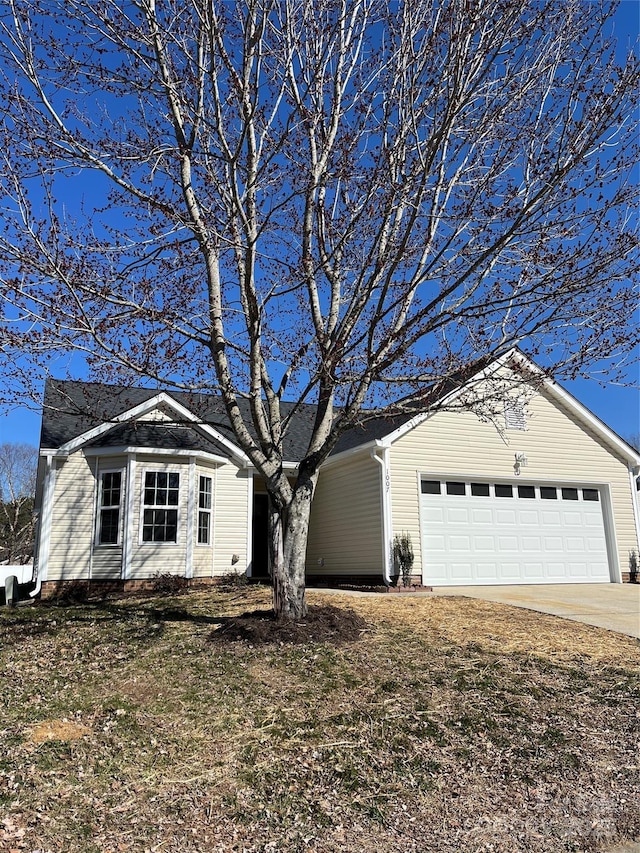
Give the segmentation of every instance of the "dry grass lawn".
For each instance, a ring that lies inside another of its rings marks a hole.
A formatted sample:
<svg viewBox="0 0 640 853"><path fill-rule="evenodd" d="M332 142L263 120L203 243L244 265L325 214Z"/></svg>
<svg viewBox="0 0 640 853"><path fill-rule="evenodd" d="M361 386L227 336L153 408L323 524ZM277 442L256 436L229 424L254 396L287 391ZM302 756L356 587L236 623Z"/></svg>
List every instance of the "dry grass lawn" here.
<svg viewBox="0 0 640 853"><path fill-rule="evenodd" d="M492 603L454 598L352 597L309 591L309 603L352 610L365 621L357 639L340 643L314 639L260 643L212 636L235 615L269 606L269 591L257 587L185 593L171 598L136 598L64 606L44 604L0 612L0 735L0 852L5 853L259 853L418 853L550 853L605 850L618 841L640 839L640 653L636 641L603 630Z"/></svg>

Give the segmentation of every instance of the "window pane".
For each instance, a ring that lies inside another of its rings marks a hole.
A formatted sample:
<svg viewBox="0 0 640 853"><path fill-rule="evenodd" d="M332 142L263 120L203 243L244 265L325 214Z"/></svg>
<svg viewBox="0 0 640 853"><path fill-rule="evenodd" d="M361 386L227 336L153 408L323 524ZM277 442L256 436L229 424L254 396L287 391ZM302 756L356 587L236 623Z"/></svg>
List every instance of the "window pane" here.
<svg viewBox="0 0 640 853"><path fill-rule="evenodd" d="M143 522L143 542L177 542L177 510L151 509L144 511Z"/></svg>
<svg viewBox="0 0 640 853"><path fill-rule="evenodd" d="M471 494L475 496L479 496L486 497L490 495L490 488L488 483L471 483Z"/></svg>
<svg viewBox="0 0 640 853"><path fill-rule="evenodd" d="M102 506L118 506L120 502L121 472L106 472L101 476L102 495L101 500Z"/></svg>
<svg viewBox="0 0 640 853"><path fill-rule="evenodd" d="M540 487L540 494L542 499L553 500L557 500L557 489L554 487Z"/></svg>
<svg viewBox="0 0 640 853"><path fill-rule="evenodd" d="M495 484L495 493L496 497L513 497L513 491L511 485L501 484Z"/></svg>
<svg viewBox="0 0 640 853"><path fill-rule="evenodd" d="M177 524L178 516L177 509L165 509L169 506L177 507L179 503L179 473L157 472L145 472L144 505L142 535L142 542L177 542Z"/></svg>
<svg viewBox="0 0 640 853"><path fill-rule="evenodd" d="M578 501L578 490L575 488L562 488L562 498L565 500L569 500Z"/></svg>
<svg viewBox="0 0 640 853"><path fill-rule="evenodd" d="M421 480L421 492L424 494L441 494L441 485L439 481L431 481Z"/></svg>
<svg viewBox="0 0 640 853"><path fill-rule="evenodd" d="M583 499L586 501L599 501L599 493L597 489L583 489Z"/></svg>
<svg viewBox="0 0 640 853"><path fill-rule="evenodd" d="M102 509L100 519L100 531L99 540L100 544L117 544L118 540L119 514L119 509L116 508Z"/></svg>
<svg viewBox="0 0 640 853"><path fill-rule="evenodd" d="M211 509L212 487L212 481L210 477L200 476L199 481L199 507L203 509Z"/></svg>
<svg viewBox="0 0 640 853"><path fill-rule="evenodd" d="M535 487L528 485L518 486L518 497L523 498L530 499L535 498Z"/></svg>
<svg viewBox="0 0 640 853"><path fill-rule="evenodd" d="M198 517L198 544L209 544L209 530L210 524L209 525L210 513L206 511L200 511Z"/></svg>
<svg viewBox="0 0 640 853"><path fill-rule="evenodd" d="M165 529L165 537L164 541L171 542L177 542L177 510L166 510Z"/></svg>
<svg viewBox="0 0 640 853"><path fill-rule="evenodd" d="M452 495L465 495L466 491L464 482L446 482L446 490L447 494Z"/></svg>

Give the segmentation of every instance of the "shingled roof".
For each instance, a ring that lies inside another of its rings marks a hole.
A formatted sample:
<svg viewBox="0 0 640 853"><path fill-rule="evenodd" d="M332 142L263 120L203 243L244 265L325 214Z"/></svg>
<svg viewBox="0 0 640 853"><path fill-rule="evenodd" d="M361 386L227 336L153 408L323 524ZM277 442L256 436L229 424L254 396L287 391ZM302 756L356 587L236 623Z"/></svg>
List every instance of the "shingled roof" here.
<svg viewBox="0 0 640 853"><path fill-rule="evenodd" d="M229 457L229 450L199 429L197 425L142 421L116 423L118 416L150 400L161 392L157 389L127 387L97 383L50 379L46 381L40 444L42 448L57 448L94 428L113 421L113 427L88 444L93 447L121 446L154 447L201 450ZM165 391L164 393L195 415L200 423L211 427L236 446L236 440L221 399L215 395ZM307 451L315 420L316 408L310 404L298 406L288 425L283 444L283 454L286 461L296 462L303 458ZM369 441L368 430L358 429L352 447ZM249 402L241 399L239 404L246 423L251 426ZM283 403L281 407L284 416L289 415L295 407L293 403Z"/></svg>
<svg viewBox="0 0 640 853"><path fill-rule="evenodd" d="M114 428L92 442L92 446L130 446L204 450L229 456L229 450L192 425L190 431L170 432L167 425L141 431L141 422L126 427L115 422L118 416L146 402L161 393L160 389L121 386L79 381L49 379L45 386L44 407L41 437L41 448L57 448L97 426L114 421ZM340 437L333 454L356 448L387 436L420 412L462 385L474 373L489 363L492 358L485 356L450 378L426 391L421 407L396 417L375 417L368 420L364 411L363 424L352 427ZM317 411L314 405L282 402L281 411L284 418L290 417L283 440L283 455L286 462L298 462L307 454ZM190 392L163 391L194 415L200 423L211 427L235 446L238 446L221 398L213 394ZM249 401L238 399L238 405L250 432L252 422Z"/></svg>

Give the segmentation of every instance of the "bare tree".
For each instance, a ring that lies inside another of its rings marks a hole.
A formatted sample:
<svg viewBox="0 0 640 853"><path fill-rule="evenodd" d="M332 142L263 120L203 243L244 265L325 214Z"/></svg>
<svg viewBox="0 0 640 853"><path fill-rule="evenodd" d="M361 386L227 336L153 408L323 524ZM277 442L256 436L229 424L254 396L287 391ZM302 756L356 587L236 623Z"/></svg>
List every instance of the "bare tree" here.
<svg viewBox="0 0 640 853"><path fill-rule="evenodd" d="M623 364L634 343L630 340L631 278L638 269L638 245L634 229L636 129L632 124L639 63L611 40L614 4L565 0L417 0L391 4L378 0L130 0L6 0L0 17L4 233L0 238L0 277L4 301L4 356L20 355L19 366L50 364L57 353L78 352L100 378L142 377L172 387L214 391L221 394L238 443L265 479L274 511L272 534L275 609L286 617L304 614L304 567L309 511L319 469L343 431L364 418L426 408L444 382L463 374L477 358L522 344L554 371L574 376L604 356ZM291 481L283 468L282 442L293 410L280 405L284 399L318 405L310 444ZM250 401L251 418L242 417L240 398Z"/></svg>
<svg viewBox="0 0 640 853"><path fill-rule="evenodd" d="M32 556L35 524L33 514L37 460L38 456L37 448L29 445L16 443L5 443L0 446L0 553L4 561L11 565L17 562L24 563Z"/></svg>
<svg viewBox="0 0 640 853"><path fill-rule="evenodd" d="M640 452L640 433L633 433L628 435L625 440L635 449Z"/></svg>

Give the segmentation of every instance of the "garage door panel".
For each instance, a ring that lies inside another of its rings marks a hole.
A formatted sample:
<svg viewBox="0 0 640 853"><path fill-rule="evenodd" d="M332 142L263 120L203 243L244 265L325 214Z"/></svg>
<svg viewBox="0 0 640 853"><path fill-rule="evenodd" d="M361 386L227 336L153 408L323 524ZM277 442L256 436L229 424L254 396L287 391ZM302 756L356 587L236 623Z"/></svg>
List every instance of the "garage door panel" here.
<svg viewBox="0 0 640 853"><path fill-rule="evenodd" d="M527 582L545 581L545 576L543 564L542 562L530 562L525 560L522 565L524 578Z"/></svg>
<svg viewBox="0 0 640 853"><path fill-rule="evenodd" d="M430 575L434 581L439 581L443 583L447 583L450 576L447 563L441 562L442 563L434 562L429 565Z"/></svg>
<svg viewBox="0 0 640 853"><path fill-rule="evenodd" d="M517 582L521 575L521 568L519 562L502 561L500 565L500 575L503 582L513 583Z"/></svg>
<svg viewBox="0 0 640 853"><path fill-rule="evenodd" d="M493 519L493 514L490 508L481 508L483 509L472 508L470 515L472 524L477 525L491 524Z"/></svg>
<svg viewBox="0 0 640 853"><path fill-rule="evenodd" d="M472 565L470 562L463 563L453 562L451 564L452 577L459 581L464 581L468 583L472 582L474 577Z"/></svg>
<svg viewBox="0 0 640 853"><path fill-rule="evenodd" d="M447 509L446 514L447 523L453 525L469 525L470 521L468 508L464 507L453 507Z"/></svg>
<svg viewBox="0 0 640 853"><path fill-rule="evenodd" d="M424 521L433 524L441 524L444 520L444 507L436 507L423 504Z"/></svg>
<svg viewBox="0 0 640 853"><path fill-rule="evenodd" d="M569 526L580 526L582 523L582 517L580 513L576 512L564 511L563 516L565 524Z"/></svg>
<svg viewBox="0 0 640 853"><path fill-rule="evenodd" d="M546 570L547 578L551 581L556 580L560 581L566 576L566 565L564 561L558 562L549 561L546 566Z"/></svg>
<svg viewBox="0 0 640 853"><path fill-rule="evenodd" d="M500 577L499 571L497 563L489 563L477 562L476 567L477 575L478 579L489 582L490 581L498 581Z"/></svg>
<svg viewBox="0 0 640 853"><path fill-rule="evenodd" d="M449 544L450 548L454 553L456 552L469 555L471 550L471 540L469 536L451 535L449 538Z"/></svg>
<svg viewBox="0 0 640 853"><path fill-rule="evenodd" d="M586 561L570 561L568 564L568 572L570 577L574 578L578 578L589 574L589 569L588 565Z"/></svg>
<svg viewBox="0 0 640 853"><path fill-rule="evenodd" d="M475 535L473 538L473 546L476 552L483 553L487 552L490 553L495 554L496 548L496 544L495 537L490 535Z"/></svg>
<svg viewBox="0 0 640 853"><path fill-rule="evenodd" d="M540 525L540 517L538 511L523 510L519 512L518 520L520 525L523 526L536 526L536 527Z"/></svg>
<svg viewBox="0 0 640 853"><path fill-rule="evenodd" d="M564 496L582 495L582 485L560 487L536 486L534 498L530 487L519 490L515 481L512 485L512 497L496 497L493 485L490 494L473 495L468 482L464 494L447 494L443 485L441 494L421 493L421 519L425 582L460 584L486 583L601 582L610 580L601 501L574 500ZM557 497L556 501L540 496L552 494L555 487Z"/></svg>

